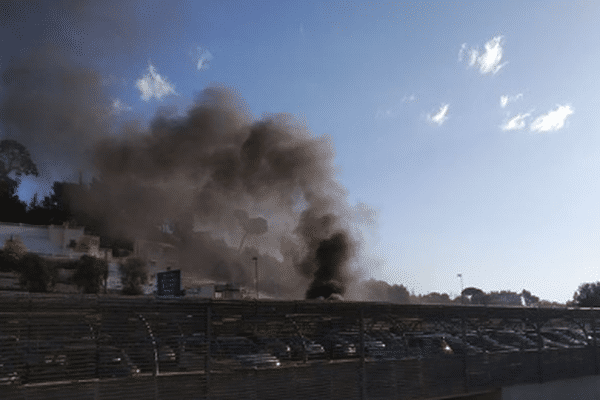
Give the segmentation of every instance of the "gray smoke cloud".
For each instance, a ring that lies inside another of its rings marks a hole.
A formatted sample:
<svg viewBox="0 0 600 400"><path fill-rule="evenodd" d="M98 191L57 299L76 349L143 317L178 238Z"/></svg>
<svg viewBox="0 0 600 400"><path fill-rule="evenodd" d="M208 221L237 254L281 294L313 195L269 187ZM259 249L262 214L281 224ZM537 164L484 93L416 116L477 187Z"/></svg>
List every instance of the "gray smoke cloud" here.
<svg viewBox="0 0 600 400"><path fill-rule="evenodd" d="M161 28L149 33L144 25L127 17L128 13L112 3L76 2L55 3L48 12L50 23L40 40L12 59L2 73L2 94L0 116L5 135L19 140L30 149L42 170L72 170L71 177L81 168L96 177L89 190L69 194L70 208L83 213L106 233L131 238L168 240L176 246L184 276L233 282L247 286L254 278L252 257L259 257L261 290L286 298L314 298L346 293L347 286L357 276L351 265L362 241L353 229L346 191L336 178L333 144L328 136L314 137L306 124L287 114L275 114L256 120L238 92L223 86L204 89L190 108L181 113L161 112L148 125L137 120L119 128L111 111L112 101L107 93L107 79L91 66L78 60L93 51L101 59L95 64L107 66L120 57L135 55L153 44L152 37L168 38ZM176 228L170 237L157 234L158 227L171 220ZM170 15L171 21L178 19L176 11L155 9L152 15Z"/></svg>
<svg viewBox="0 0 600 400"><path fill-rule="evenodd" d="M333 161L334 153L327 138L314 138L306 127L289 115L283 114L273 115L258 121L252 121L246 104L234 91L222 87L205 89L185 117L157 117L146 131L126 131L118 138L104 138L95 147L94 164L108 193L124 193L136 188L144 188L149 194L143 197L143 190L136 190L135 204L127 204L123 197L107 200L107 204L117 204L120 209L135 209L141 202L146 218L130 219L126 228L138 235L146 229L147 216L178 221L193 215L204 235L182 232L183 266L190 271L197 270L211 278L229 278L241 283L251 283L250 275L244 272L251 266L243 252L236 252L231 238L241 235L240 251L246 238L258 237L251 246L260 253L271 257L270 263L260 262L262 272L288 293L290 277L294 283L315 281L314 286L336 286L332 293L343 293L345 282L348 278L347 263L352 253L353 242L339 216L345 207L344 190L335 178ZM287 268L285 257L291 252L296 255ZM253 210L259 210L260 215L251 216ZM307 297L315 297L310 290ZM156 200L148 198L151 192Z"/></svg>

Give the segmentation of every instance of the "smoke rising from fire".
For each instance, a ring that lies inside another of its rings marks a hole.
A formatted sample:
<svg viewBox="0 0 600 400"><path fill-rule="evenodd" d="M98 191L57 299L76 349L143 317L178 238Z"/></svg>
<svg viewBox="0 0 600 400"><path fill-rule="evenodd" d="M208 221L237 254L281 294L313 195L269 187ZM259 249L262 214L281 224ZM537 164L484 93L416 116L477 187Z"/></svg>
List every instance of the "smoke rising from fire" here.
<svg viewBox="0 0 600 400"><path fill-rule="evenodd" d="M209 275L225 277L233 264L243 267L248 260L233 251L222 251L227 247L233 248L232 238L241 235L242 242L251 235L265 237L253 244L257 251L280 259L291 250L300 256L291 263L291 268L284 268L285 260L269 276L297 276L295 280L314 281L313 286L335 286L331 293L342 293L345 282L350 276L346 269L353 244L338 215L344 208L344 190L334 176L333 151L327 138L314 138L306 127L289 115L273 115L259 121L252 121L246 105L235 92L224 88L210 88L205 90L185 117L157 117L147 131L126 131L118 138L104 138L95 147L94 165L111 194L139 187L156 194L161 204L150 204L151 215L177 221L194 215L200 230L207 233L200 239L189 231L181 234L182 262L189 270L212 271ZM202 266L202 252L220 255L223 259L213 261L213 266ZM221 251L212 253L209 238L224 241ZM287 249L273 248L272 243L281 242L281 236L285 236ZM146 227L133 224L128 228L138 230L130 233L139 235ZM230 277L249 283L247 273ZM284 286L284 279L273 278L276 285ZM313 297L314 290L309 290L306 296Z"/></svg>
<svg viewBox="0 0 600 400"><path fill-rule="evenodd" d="M160 113L147 125L135 121L117 128L103 76L92 67L73 61L73 51L81 51L83 46L66 47L49 35L47 40L12 60L2 74L3 89L0 116L4 129L3 136L15 138L27 146L41 169L51 176L81 169L96 177L89 189L73 193L68 198L70 208L85 214L106 233L120 237L168 240L177 248L180 266L186 276L250 285L254 277L252 257L259 257L260 288L270 294L291 298L313 298L346 293L347 284L356 279L356 271L350 266L362 241L352 226L352 211L346 200L346 191L336 178L333 144L328 136L314 137L305 123L288 114L275 114L256 120L238 92L224 86L205 88L189 108L179 115ZM98 54L108 58L110 48L119 48L119 43L140 43L134 30L113 7L109 14L118 19L112 32L123 36L100 39ZM74 26L82 27L87 19L102 8L79 2L77 7L63 11L76 17ZM175 229L171 236L155 234L165 221L171 221ZM114 51L121 57L135 46L129 46Z"/></svg>

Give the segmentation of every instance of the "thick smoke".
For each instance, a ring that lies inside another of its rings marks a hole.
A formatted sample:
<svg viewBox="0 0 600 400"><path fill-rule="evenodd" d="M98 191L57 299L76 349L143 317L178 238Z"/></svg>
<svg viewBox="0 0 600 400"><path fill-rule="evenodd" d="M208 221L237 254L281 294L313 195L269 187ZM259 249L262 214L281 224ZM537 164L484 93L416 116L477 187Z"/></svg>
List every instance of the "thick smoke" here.
<svg viewBox="0 0 600 400"><path fill-rule="evenodd" d="M347 263L352 253L353 243L336 213L343 212L343 190L334 177L333 154L329 141L312 137L307 128L288 115L276 115L252 123L244 102L232 91L221 88L206 89L185 117L158 117L147 131L128 131L119 138L104 139L96 145L94 163L108 193L124 193L133 191L138 194L132 205L114 198L105 203L131 210L141 203L145 218L128 222L129 235L139 235L149 228L143 224L149 217L179 221L192 217L197 219L197 228L205 233L180 232L183 267L214 279L229 279L242 283L251 283L252 276L246 272L251 266L247 258L235 250L234 239L241 235L239 251L243 248L245 239L263 239L250 242L257 252L270 256L271 265L266 265L266 257L261 257L261 271L284 290L298 290L298 282L313 282L306 296L310 298L344 292L344 285L350 275L347 271ZM291 252L298 255L294 260L276 261L276 257L284 257ZM154 194L155 201L143 194L144 190ZM294 276L295 288L285 282Z"/></svg>
<svg viewBox="0 0 600 400"><path fill-rule="evenodd" d="M222 87L206 88L183 116L158 114L146 129L142 123L133 123L117 129L107 96L105 79L93 69L73 61L73 49L62 47L50 39L21 57L14 58L2 74L3 86L0 119L5 129L4 135L17 139L29 147L42 170L72 169L71 177L81 168L96 177L88 189L80 188L65 194L71 209L83 214L103 233L121 237L168 241L176 247L183 276L249 285L254 278L253 257L259 257L260 289L278 297L297 298L303 296L314 298L344 293L354 276L348 265L356 254L357 239L353 237L345 191L335 177L334 152L329 137L313 137L306 125L288 114L278 114L255 120L243 99L235 91ZM55 15L72 15L77 20L74 26L83 27L90 14L86 3ZM110 44L97 49L102 58L120 42L115 37L93 42ZM135 31L128 28L123 34L126 43L136 43ZM174 228L171 234L161 233L159 229L168 220ZM120 18L113 31L120 32L125 24ZM83 52L81 44L73 47ZM117 9L110 14L120 15ZM62 20L56 17L55 26Z"/></svg>

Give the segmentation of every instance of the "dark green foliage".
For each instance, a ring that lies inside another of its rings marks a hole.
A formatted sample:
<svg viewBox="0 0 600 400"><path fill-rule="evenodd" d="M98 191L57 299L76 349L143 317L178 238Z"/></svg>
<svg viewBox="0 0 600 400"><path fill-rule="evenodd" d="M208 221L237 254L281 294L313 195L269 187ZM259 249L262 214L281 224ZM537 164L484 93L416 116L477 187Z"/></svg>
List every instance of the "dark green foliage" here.
<svg viewBox="0 0 600 400"><path fill-rule="evenodd" d="M480 289L474 287L470 287L462 290L462 298L461 302L465 304L471 304L484 305L489 303L489 296L485 292Z"/></svg>
<svg viewBox="0 0 600 400"><path fill-rule="evenodd" d="M38 176L38 170L29 153L26 147L14 140L0 140L0 180L7 180L9 174L14 173L18 178L22 175L31 175Z"/></svg>
<svg viewBox="0 0 600 400"><path fill-rule="evenodd" d="M146 269L146 265L144 261L138 258L128 258L125 263L120 265L121 278L121 282L123 286L122 293L125 295L139 295L143 294L142 286L148 282L148 275Z"/></svg>
<svg viewBox="0 0 600 400"><path fill-rule="evenodd" d="M21 286L31 292L47 292L53 285L55 279L55 275L49 267L44 259L32 253L29 253L20 258L18 267L19 279Z"/></svg>
<svg viewBox="0 0 600 400"><path fill-rule="evenodd" d="M576 305L583 307L600 307L600 282L593 283L585 283L580 285L578 289L574 294L573 299Z"/></svg>
<svg viewBox="0 0 600 400"><path fill-rule="evenodd" d="M97 294L108 277L108 263L104 260L93 257L87 255L83 255L76 264L76 269L72 279L75 284L85 293L92 294Z"/></svg>
<svg viewBox="0 0 600 400"><path fill-rule="evenodd" d="M527 306L531 306L540 302L540 301L539 297L532 295L529 291L525 290L523 290L521 294L525 302L526 307Z"/></svg>
<svg viewBox="0 0 600 400"><path fill-rule="evenodd" d="M0 249L0 272L12 272L18 270L18 260L12 252L8 252Z"/></svg>
<svg viewBox="0 0 600 400"><path fill-rule="evenodd" d="M0 140L0 221L7 222L22 222L26 219L27 209L26 204L20 200L16 194L18 186L18 179L21 175L38 175L38 171L29 154L28 150L21 144L13 140ZM9 176L12 172L17 178L16 180Z"/></svg>

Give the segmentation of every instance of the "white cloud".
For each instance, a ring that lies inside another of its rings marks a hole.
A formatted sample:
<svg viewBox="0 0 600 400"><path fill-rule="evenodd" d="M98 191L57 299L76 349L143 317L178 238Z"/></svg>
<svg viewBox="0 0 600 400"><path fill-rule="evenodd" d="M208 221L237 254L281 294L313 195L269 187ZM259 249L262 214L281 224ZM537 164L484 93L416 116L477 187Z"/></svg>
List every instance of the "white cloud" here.
<svg viewBox="0 0 600 400"><path fill-rule="evenodd" d="M403 103L413 103L417 101L416 95L412 94L410 95L405 95L400 101L400 102L386 109L377 109L375 116L376 119L393 118L397 116L402 111Z"/></svg>
<svg viewBox="0 0 600 400"><path fill-rule="evenodd" d="M113 100L111 112L113 114L119 114L124 111L128 111L131 110L131 107L117 98Z"/></svg>
<svg viewBox="0 0 600 400"><path fill-rule="evenodd" d="M464 53L466 49L467 46L466 43L464 43L461 45L461 49L459 51L458 58L458 62L462 62Z"/></svg>
<svg viewBox="0 0 600 400"><path fill-rule="evenodd" d="M503 109L504 108L508 105L509 102L513 102L518 100L522 98L524 94L520 93L518 95L512 96L504 95L500 97L500 105Z"/></svg>
<svg viewBox="0 0 600 400"><path fill-rule="evenodd" d="M531 131L541 132L545 132L554 131L561 129L564 125L566 120L569 115L573 114L574 110L568 105L562 106L558 105L556 110L548 112L547 114L542 115L537 118L532 122L530 127Z"/></svg>
<svg viewBox="0 0 600 400"><path fill-rule="evenodd" d="M471 48L469 51L469 58L468 65L471 67L475 65L478 67L481 74L497 73L507 62L500 64L503 54L503 36L496 36L484 44L485 51L481 52L478 48ZM459 53L459 61L462 61L464 52L466 49L466 44L463 44Z"/></svg>
<svg viewBox="0 0 600 400"><path fill-rule="evenodd" d="M530 116L530 113L526 113L524 114L519 114L514 117L510 119L502 126L501 125L501 129L505 131L514 130L519 130L524 128L526 124L525 119Z"/></svg>
<svg viewBox="0 0 600 400"><path fill-rule="evenodd" d="M405 103L417 102L416 101L416 96L413 94L409 95L411 96L405 96L402 98L402 102Z"/></svg>
<svg viewBox="0 0 600 400"><path fill-rule="evenodd" d="M174 85L170 83L164 78L156 72L156 70L152 64L149 64L148 71L144 76L136 81L136 86L141 93L141 100L148 101L153 97L158 100L162 100L162 98L171 95L178 95L174 88Z"/></svg>
<svg viewBox="0 0 600 400"><path fill-rule="evenodd" d="M194 51L192 55L198 71L207 70L210 66L210 61L214 58L208 49L198 46Z"/></svg>
<svg viewBox="0 0 600 400"><path fill-rule="evenodd" d="M438 111L433 115L429 114L428 114L427 118L431 123L435 123L441 126L447 119L448 118L449 104L442 104Z"/></svg>

